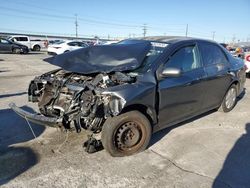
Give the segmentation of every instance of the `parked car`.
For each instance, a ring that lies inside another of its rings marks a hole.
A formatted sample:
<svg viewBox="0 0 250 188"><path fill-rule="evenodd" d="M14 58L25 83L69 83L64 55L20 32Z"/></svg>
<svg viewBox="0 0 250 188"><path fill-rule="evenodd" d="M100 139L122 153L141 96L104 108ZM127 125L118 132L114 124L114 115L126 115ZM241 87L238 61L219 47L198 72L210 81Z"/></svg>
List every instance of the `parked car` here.
<svg viewBox="0 0 250 188"><path fill-rule="evenodd" d="M63 41L50 45L49 45L47 50L48 54L52 55L56 55L60 54L74 50L87 47L88 45L85 43L78 41Z"/></svg>
<svg viewBox="0 0 250 188"><path fill-rule="evenodd" d="M246 54L244 55L245 57L244 62L245 60L246 71L247 77L249 77L250 79L250 52L249 51L244 53Z"/></svg>
<svg viewBox="0 0 250 188"><path fill-rule="evenodd" d="M50 45L60 43L65 41L61 40L57 39L59 40L49 40L48 43Z"/></svg>
<svg viewBox="0 0 250 188"><path fill-rule="evenodd" d="M29 102L38 102L40 114L32 114L17 107L14 103L9 104L11 108L26 119L36 123L54 127L58 126L65 129L75 129L78 133L82 130L89 130L94 136L101 133L101 141L105 149L113 156L126 156L142 151L148 146L152 133L173 125L213 109L218 109L224 112L230 112L236 104L238 96L243 92L244 84L246 79L245 75L244 62L238 58L234 58L227 50L220 45L212 41L188 38L178 38L150 37L143 40L125 40L117 44L98 46L92 46L56 56L52 64L62 68L44 74L31 81L28 91ZM92 136L87 145L96 145Z"/></svg>
<svg viewBox="0 0 250 188"><path fill-rule="evenodd" d="M228 44L224 43L221 43L219 44L225 48L227 48Z"/></svg>
<svg viewBox="0 0 250 188"><path fill-rule="evenodd" d="M43 41L31 40L30 39L28 36L20 35L12 35L14 36L10 36L9 35L8 40L10 40L14 42L22 44L26 46L30 49L34 51L40 51L43 46L44 48L44 43Z"/></svg>
<svg viewBox="0 0 250 188"><path fill-rule="evenodd" d="M18 53L23 54L21 53L25 54L29 52L29 48L24 45L7 40L9 39L0 38L0 52L5 53L11 52L12 53Z"/></svg>

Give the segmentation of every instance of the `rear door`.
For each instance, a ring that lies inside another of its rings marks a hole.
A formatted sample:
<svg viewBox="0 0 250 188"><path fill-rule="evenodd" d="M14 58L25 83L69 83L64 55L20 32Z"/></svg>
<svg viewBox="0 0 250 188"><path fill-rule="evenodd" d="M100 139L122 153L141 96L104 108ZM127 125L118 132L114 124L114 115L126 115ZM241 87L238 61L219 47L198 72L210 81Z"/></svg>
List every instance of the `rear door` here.
<svg viewBox="0 0 250 188"><path fill-rule="evenodd" d="M173 77L165 78L159 81L158 90L159 88L159 124L160 128L155 128L158 129L165 128L167 124L176 123L195 115L200 111L202 105L204 94L204 90L203 81L205 74L203 67L201 63L199 54L198 49L196 43L186 45L182 46L174 52L163 66L169 68L177 68L181 69L181 76L177 77Z"/></svg>
<svg viewBox="0 0 250 188"><path fill-rule="evenodd" d="M206 89L203 107L205 109L210 109L216 107L221 103L224 96L227 90L230 85L232 76L230 72L230 64L228 59L221 47L216 44L204 41L204 42L199 43L199 47L207 78L205 82L205 89Z"/></svg>

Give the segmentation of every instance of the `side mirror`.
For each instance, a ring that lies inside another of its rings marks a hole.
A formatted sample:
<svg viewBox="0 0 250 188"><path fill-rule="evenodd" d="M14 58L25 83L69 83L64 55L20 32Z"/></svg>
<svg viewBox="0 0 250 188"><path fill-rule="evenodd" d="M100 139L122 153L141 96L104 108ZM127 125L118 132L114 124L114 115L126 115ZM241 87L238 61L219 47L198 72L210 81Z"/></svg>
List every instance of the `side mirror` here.
<svg viewBox="0 0 250 188"><path fill-rule="evenodd" d="M164 68L161 74L161 77L164 77L162 78L167 77L179 77L181 74L181 70L177 68Z"/></svg>

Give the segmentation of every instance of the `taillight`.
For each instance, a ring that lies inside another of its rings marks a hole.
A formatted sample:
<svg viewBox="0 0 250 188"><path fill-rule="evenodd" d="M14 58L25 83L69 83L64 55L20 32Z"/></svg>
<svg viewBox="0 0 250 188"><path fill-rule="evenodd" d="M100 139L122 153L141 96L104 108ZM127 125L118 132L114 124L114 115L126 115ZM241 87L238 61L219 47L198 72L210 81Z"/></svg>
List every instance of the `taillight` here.
<svg viewBox="0 0 250 188"><path fill-rule="evenodd" d="M245 59L246 59L246 61L250 62L250 55L247 55Z"/></svg>

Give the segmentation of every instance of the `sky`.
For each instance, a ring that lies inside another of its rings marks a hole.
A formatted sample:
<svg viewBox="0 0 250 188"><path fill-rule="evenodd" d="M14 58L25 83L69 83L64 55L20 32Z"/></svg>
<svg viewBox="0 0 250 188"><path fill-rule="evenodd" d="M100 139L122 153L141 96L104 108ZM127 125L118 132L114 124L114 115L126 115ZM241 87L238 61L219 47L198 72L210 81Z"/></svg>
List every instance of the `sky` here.
<svg viewBox="0 0 250 188"><path fill-rule="evenodd" d="M62 35L75 36L76 30L75 23L77 14L78 32L78 36L85 37L91 37L95 36L104 37L139 37L143 36L143 29L146 29L146 36L157 36L161 35L180 36L185 36L188 24L187 36L210 39L214 39L219 42L244 41L250 41L250 0L208 0L204 1L192 0L126 0L122 1L116 0L73 0L69 1L57 0L0 0L0 32L17 32L50 35Z"/></svg>

